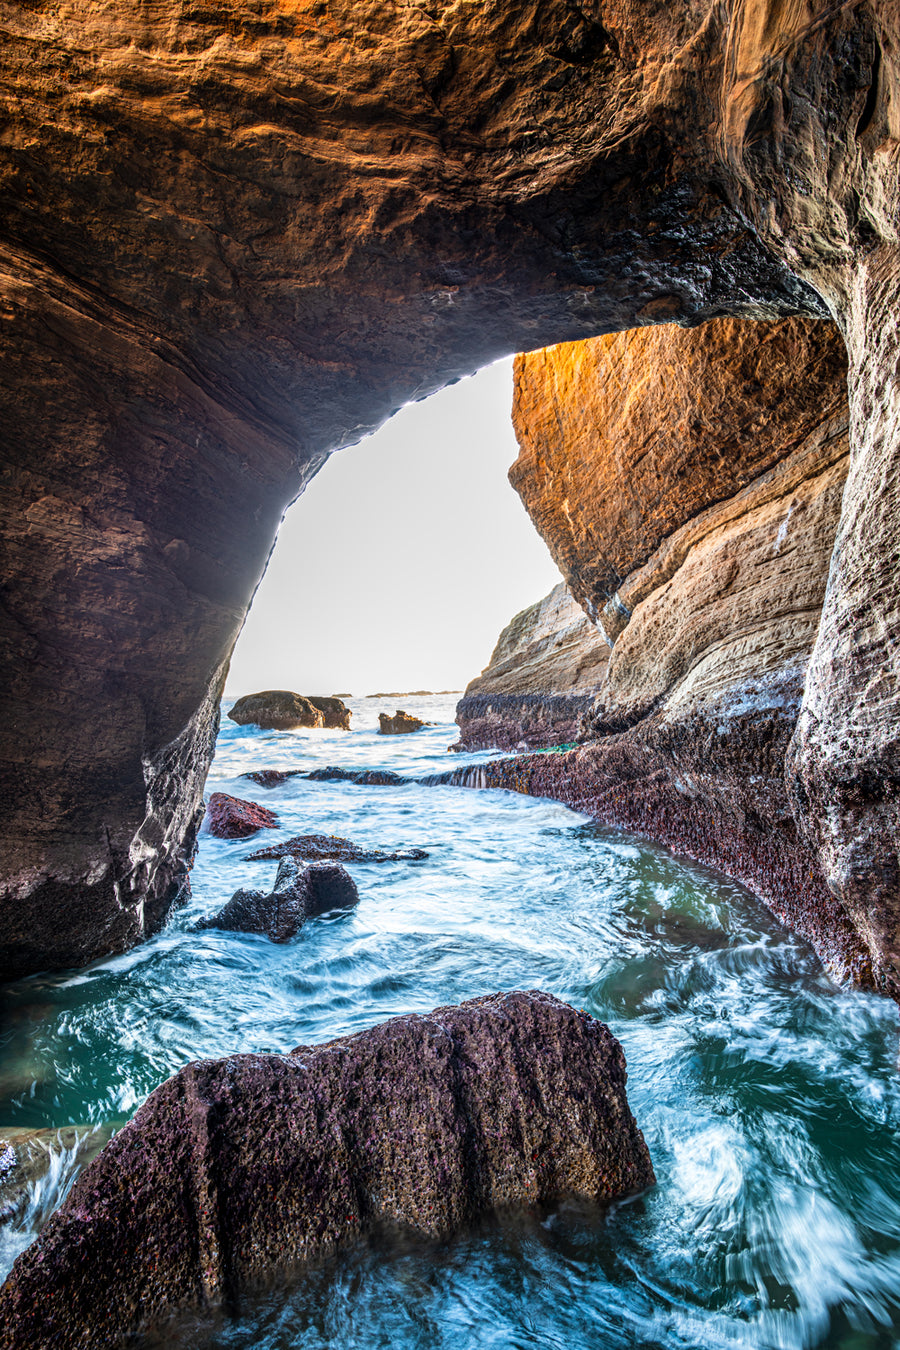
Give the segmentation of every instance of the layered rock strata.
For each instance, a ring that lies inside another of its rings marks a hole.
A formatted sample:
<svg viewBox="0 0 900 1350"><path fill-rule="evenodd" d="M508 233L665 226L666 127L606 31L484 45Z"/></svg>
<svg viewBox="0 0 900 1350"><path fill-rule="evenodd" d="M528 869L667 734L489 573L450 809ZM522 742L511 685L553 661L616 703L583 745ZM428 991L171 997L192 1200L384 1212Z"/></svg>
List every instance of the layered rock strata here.
<svg viewBox="0 0 900 1350"><path fill-rule="evenodd" d="M896 288L900 250L900 18L893 0L833 6L624 3L473 6L264 0L206 9L79 0L75 7L7 6L1 46L0 261L4 514L3 652L9 671L0 736L3 817L0 958L7 973L85 960L135 943L165 920L190 860L228 658L285 509L333 449L355 442L402 405L502 354L667 320L689 325L716 316L834 315L848 343L853 457L829 589L789 764L796 815L834 890L889 965L895 960L900 862L900 673L897 666L898 413Z"/></svg>
<svg viewBox="0 0 900 1350"><path fill-rule="evenodd" d="M452 749L533 749L575 741L582 716L588 709L604 676L609 655L609 644L571 595L565 583L559 583L545 598L517 614L500 635L487 668L467 686L455 712L461 735Z"/></svg>
<svg viewBox="0 0 900 1350"><path fill-rule="evenodd" d="M641 831L750 884L785 921L811 939L835 972L867 986L898 990L887 955L832 893L814 849L798 828L785 783L785 763L803 699L809 658L816 640L849 460L844 348L831 325L793 319L776 326L719 321L688 333L676 328L638 331L518 358L515 415L522 452L510 475L572 587L613 641L603 686L581 730L591 743L569 757L486 768L484 781L556 795L602 820Z"/></svg>
<svg viewBox="0 0 900 1350"><path fill-rule="evenodd" d="M234 1305L242 1290L264 1277L286 1278L298 1263L335 1250L381 1224L401 1225L426 1238L442 1238L486 1212L512 1205L552 1204L569 1195L604 1202L650 1187L655 1178L644 1140L627 1105L624 1055L607 1027L543 993L496 994L424 1016L401 1017L354 1036L280 1055L242 1055L191 1064L155 1092L81 1178L35 1244L18 1259L0 1297L5 1350L54 1345L64 1350L114 1345L178 1307Z"/></svg>

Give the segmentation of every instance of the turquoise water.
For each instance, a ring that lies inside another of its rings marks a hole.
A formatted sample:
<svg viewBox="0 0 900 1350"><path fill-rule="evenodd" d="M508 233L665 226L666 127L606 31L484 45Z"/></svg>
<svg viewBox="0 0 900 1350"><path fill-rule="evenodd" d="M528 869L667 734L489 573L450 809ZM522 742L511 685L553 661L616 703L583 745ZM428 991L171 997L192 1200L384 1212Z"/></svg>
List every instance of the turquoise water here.
<svg viewBox="0 0 900 1350"><path fill-rule="evenodd" d="M255 768L382 767L417 776L488 756L450 757L453 699L400 701L437 725L411 737L381 738L374 731L381 704L355 700L354 731L265 733L224 722L209 788L259 800L279 812L280 826L263 841L323 830L384 850L416 845L430 851L424 862L350 866L363 898L355 911L313 921L285 947L234 933L189 931L196 918L215 912L238 886L271 883L277 864L244 860L260 842L202 839L190 903L159 937L134 952L78 972L27 979L5 990L0 1078L0 1129L120 1124L156 1085L190 1059L244 1051L281 1051L361 1029L400 1012L422 1011L498 989L543 988L606 1020L623 1043L629 1067L629 1101L650 1145L659 1185L641 1199L603 1213L575 1209L506 1215L441 1246L375 1241L245 1301L238 1321L185 1325L157 1343L187 1347L534 1347L834 1347L869 1350L900 1346L900 1094L897 1011L889 1002L836 989L805 944L779 930L765 909L741 887L632 838L598 827L558 804L499 792L447 787L370 787L296 779L268 792L239 776ZM0 1232L3 1269L32 1237L47 1193L24 1219ZM77 1161L63 1157L54 1172L54 1203L64 1194Z"/></svg>

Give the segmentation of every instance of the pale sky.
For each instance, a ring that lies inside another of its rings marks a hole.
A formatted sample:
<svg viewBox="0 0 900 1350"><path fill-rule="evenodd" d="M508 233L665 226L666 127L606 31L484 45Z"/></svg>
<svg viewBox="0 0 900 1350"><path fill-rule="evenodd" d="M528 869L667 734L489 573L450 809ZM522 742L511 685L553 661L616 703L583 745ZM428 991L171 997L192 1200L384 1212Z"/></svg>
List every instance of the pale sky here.
<svg viewBox="0 0 900 1350"><path fill-rule="evenodd" d="M359 696L380 690L461 689L486 666L499 633L516 612L544 596L561 578L505 474L518 453L511 422L512 360L501 361L419 403L406 406L374 436L333 456L286 515L269 565L236 648L228 684L229 694L281 687L316 695L345 692Z"/></svg>

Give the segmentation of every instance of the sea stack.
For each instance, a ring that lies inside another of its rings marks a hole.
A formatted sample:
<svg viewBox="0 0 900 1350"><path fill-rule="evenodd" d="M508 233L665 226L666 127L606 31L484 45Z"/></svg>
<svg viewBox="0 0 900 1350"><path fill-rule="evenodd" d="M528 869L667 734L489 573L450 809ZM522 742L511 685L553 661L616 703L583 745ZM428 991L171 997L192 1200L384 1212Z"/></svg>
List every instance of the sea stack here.
<svg viewBox="0 0 900 1350"><path fill-rule="evenodd" d="M500 635L487 668L468 685L455 713L461 735L453 750L508 749L535 749L577 741L582 717L589 709L605 674L610 650L605 634L594 625L570 593L565 583L561 581L546 597L516 615Z"/></svg>

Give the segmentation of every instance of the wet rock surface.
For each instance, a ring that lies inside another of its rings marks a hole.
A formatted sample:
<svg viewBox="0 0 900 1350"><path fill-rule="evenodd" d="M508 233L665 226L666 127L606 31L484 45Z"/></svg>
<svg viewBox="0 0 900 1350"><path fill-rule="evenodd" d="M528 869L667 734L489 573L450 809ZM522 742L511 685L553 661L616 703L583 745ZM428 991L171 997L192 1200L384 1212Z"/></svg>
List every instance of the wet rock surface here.
<svg viewBox="0 0 900 1350"><path fill-rule="evenodd" d="M37 1227L48 1220L59 1203L61 1189L99 1153L113 1135L112 1126L64 1126L58 1129L0 1128L0 1223L18 1226L28 1220Z"/></svg>
<svg viewBox="0 0 900 1350"><path fill-rule="evenodd" d="M248 860L272 859L289 857L299 860L329 860L360 863L402 861L415 861L427 858L427 852L419 848L390 852L363 848L342 837L320 834L310 834L296 837L247 855Z"/></svg>
<svg viewBox="0 0 900 1350"><path fill-rule="evenodd" d="M360 1034L283 1055L242 1055L191 1064L155 1092L82 1177L36 1243L18 1259L0 1295L0 1318L7 1350L50 1344L64 1348L114 1345L180 1307L232 1304L254 1280L292 1272L299 1262L333 1251L379 1224L399 1225L427 1238L443 1238L488 1212L512 1205L552 1204L570 1196L605 1202L643 1190L655 1181L646 1145L627 1105L623 1050L604 1025L545 994L534 992L493 995L423 1016L400 1017Z"/></svg>
<svg viewBox="0 0 900 1350"><path fill-rule="evenodd" d="M413 733L422 729L427 723L418 717L408 714L404 711L398 709L393 716L383 713L379 714L379 733L385 735L393 735Z"/></svg>
<svg viewBox="0 0 900 1350"><path fill-rule="evenodd" d="M301 868L291 856L284 856L279 864L275 884L271 893L245 889L239 890L219 913L197 924L197 930L217 929L234 932L263 934L276 943L286 942L297 934L309 918L332 910L352 907L360 900L356 884L341 865L329 862L310 862Z"/></svg>
<svg viewBox="0 0 900 1350"><path fill-rule="evenodd" d="M242 839L256 834L259 830L278 828L278 818L275 812L254 802L240 799L224 793L212 793L207 808L208 830L215 837L226 839Z"/></svg>
<svg viewBox="0 0 900 1350"><path fill-rule="evenodd" d="M461 735L453 750L504 749L537 749L578 740L580 723L605 675L610 645L561 582L544 599L517 614L501 633L489 663L481 675L470 682L455 712Z"/></svg>

